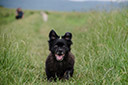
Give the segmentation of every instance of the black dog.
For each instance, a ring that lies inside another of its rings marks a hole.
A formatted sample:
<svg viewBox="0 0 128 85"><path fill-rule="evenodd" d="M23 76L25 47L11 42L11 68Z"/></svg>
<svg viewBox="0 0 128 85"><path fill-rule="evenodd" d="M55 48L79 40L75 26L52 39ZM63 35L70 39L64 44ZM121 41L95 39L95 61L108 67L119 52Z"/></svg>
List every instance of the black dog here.
<svg viewBox="0 0 128 85"><path fill-rule="evenodd" d="M65 79L69 79L70 75L71 77L73 76L74 66L75 61L74 59L74 55L70 52L71 48L70 48L72 43L71 38L72 40L72 34L68 32L64 34L66 35L62 36L61 40L60 37L61 36L58 36L54 30L50 30L52 31L49 34L49 39L51 39L47 42L49 42L49 48L50 52L51 52L47 58L46 63L46 69L45 69L46 71L47 79L51 81L52 80L54 79L55 81L57 77L60 79L64 78Z"/></svg>

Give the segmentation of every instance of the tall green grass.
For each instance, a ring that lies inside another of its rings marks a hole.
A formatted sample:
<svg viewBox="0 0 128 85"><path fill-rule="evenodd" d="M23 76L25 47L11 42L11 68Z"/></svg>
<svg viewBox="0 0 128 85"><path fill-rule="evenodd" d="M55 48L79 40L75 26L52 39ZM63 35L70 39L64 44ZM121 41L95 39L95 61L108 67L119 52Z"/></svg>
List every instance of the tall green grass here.
<svg viewBox="0 0 128 85"><path fill-rule="evenodd" d="M42 17L38 11L28 11L24 10L26 14L24 19L20 20L16 20L14 15L15 9L10 9L0 8L3 11L0 11L0 17L3 19L0 19L0 76L0 85L20 85L24 84L37 85L53 84L57 85L59 84L68 85L72 84L73 85L89 84L94 85L94 84L99 85L101 84L106 85L116 84L117 85L128 85L128 61L127 63L128 57L128 19L128 12L127 10L107 12L97 12L93 11L85 13L81 13L73 12L69 13L59 12L49 12L48 22L43 22ZM73 77L66 81L60 81L48 83L46 79L45 68L45 61L49 53L48 46L48 34L51 29L54 29L59 35L63 35L67 30L73 34L73 41L72 52L75 56L75 69ZM9 13L9 16L4 16Z"/></svg>

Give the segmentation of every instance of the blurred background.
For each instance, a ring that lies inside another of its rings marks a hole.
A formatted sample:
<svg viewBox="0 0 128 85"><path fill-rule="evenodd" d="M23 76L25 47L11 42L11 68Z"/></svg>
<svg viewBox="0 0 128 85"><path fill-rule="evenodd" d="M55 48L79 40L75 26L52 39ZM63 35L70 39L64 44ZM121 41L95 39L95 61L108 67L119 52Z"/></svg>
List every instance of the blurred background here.
<svg viewBox="0 0 128 85"><path fill-rule="evenodd" d="M17 8L19 7L23 9L39 10L59 11L82 11L97 10L105 10L109 11L110 10L119 9L123 7L128 6L128 3L127 2L128 0L4 0L0 0L0 5L5 7L8 8Z"/></svg>

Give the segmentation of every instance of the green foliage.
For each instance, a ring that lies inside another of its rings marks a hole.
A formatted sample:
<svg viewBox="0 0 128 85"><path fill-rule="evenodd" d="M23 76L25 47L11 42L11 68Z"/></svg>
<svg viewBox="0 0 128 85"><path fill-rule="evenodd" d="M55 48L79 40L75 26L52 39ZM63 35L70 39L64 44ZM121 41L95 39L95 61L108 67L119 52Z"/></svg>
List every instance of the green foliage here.
<svg viewBox="0 0 128 85"><path fill-rule="evenodd" d="M128 57L128 19L128 12L127 10L107 12L97 12L93 11L85 13L81 13L73 12L69 13L61 12L48 12L48 22L43 22L42 17L39 11L32 11L24 10L25 16L22 20L15 20L15 9L8 9L0 7L0 45L0 85L15 85L13 84L20 85L24 84L39 85L52 84L58 85L62 84L63 85L79 85L83 84L83 85L87 84L92 85L96 84L97 85L103 84L107 85L116 84L128 85L128 61L127 63ZM73 41L72 52L75 56L75 68L74 76L68 80L64 81L51 82L51 83L47 82L46 78L45 69L45 61L49 53L48 46L48 34L51 29L55 29L55 30L59 35L63 35L66 31L72 32L73 36Z"/></svg>

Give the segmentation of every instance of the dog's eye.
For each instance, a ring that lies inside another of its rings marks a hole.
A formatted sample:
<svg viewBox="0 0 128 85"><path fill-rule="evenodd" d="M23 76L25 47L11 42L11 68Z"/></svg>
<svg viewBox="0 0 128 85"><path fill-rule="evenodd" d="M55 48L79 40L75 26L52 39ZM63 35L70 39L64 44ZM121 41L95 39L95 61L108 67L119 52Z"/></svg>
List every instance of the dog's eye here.
<svg viewBox="0 0 128 85"><path fill-rule="evenodd" d="M59 46L57 45L54 46L55 48Z"/></svg>
<svg viewBox="0 0 128 85"><path fill-rule="evenodd" d="M63 47L66 47L64 44Z"/></svg>

